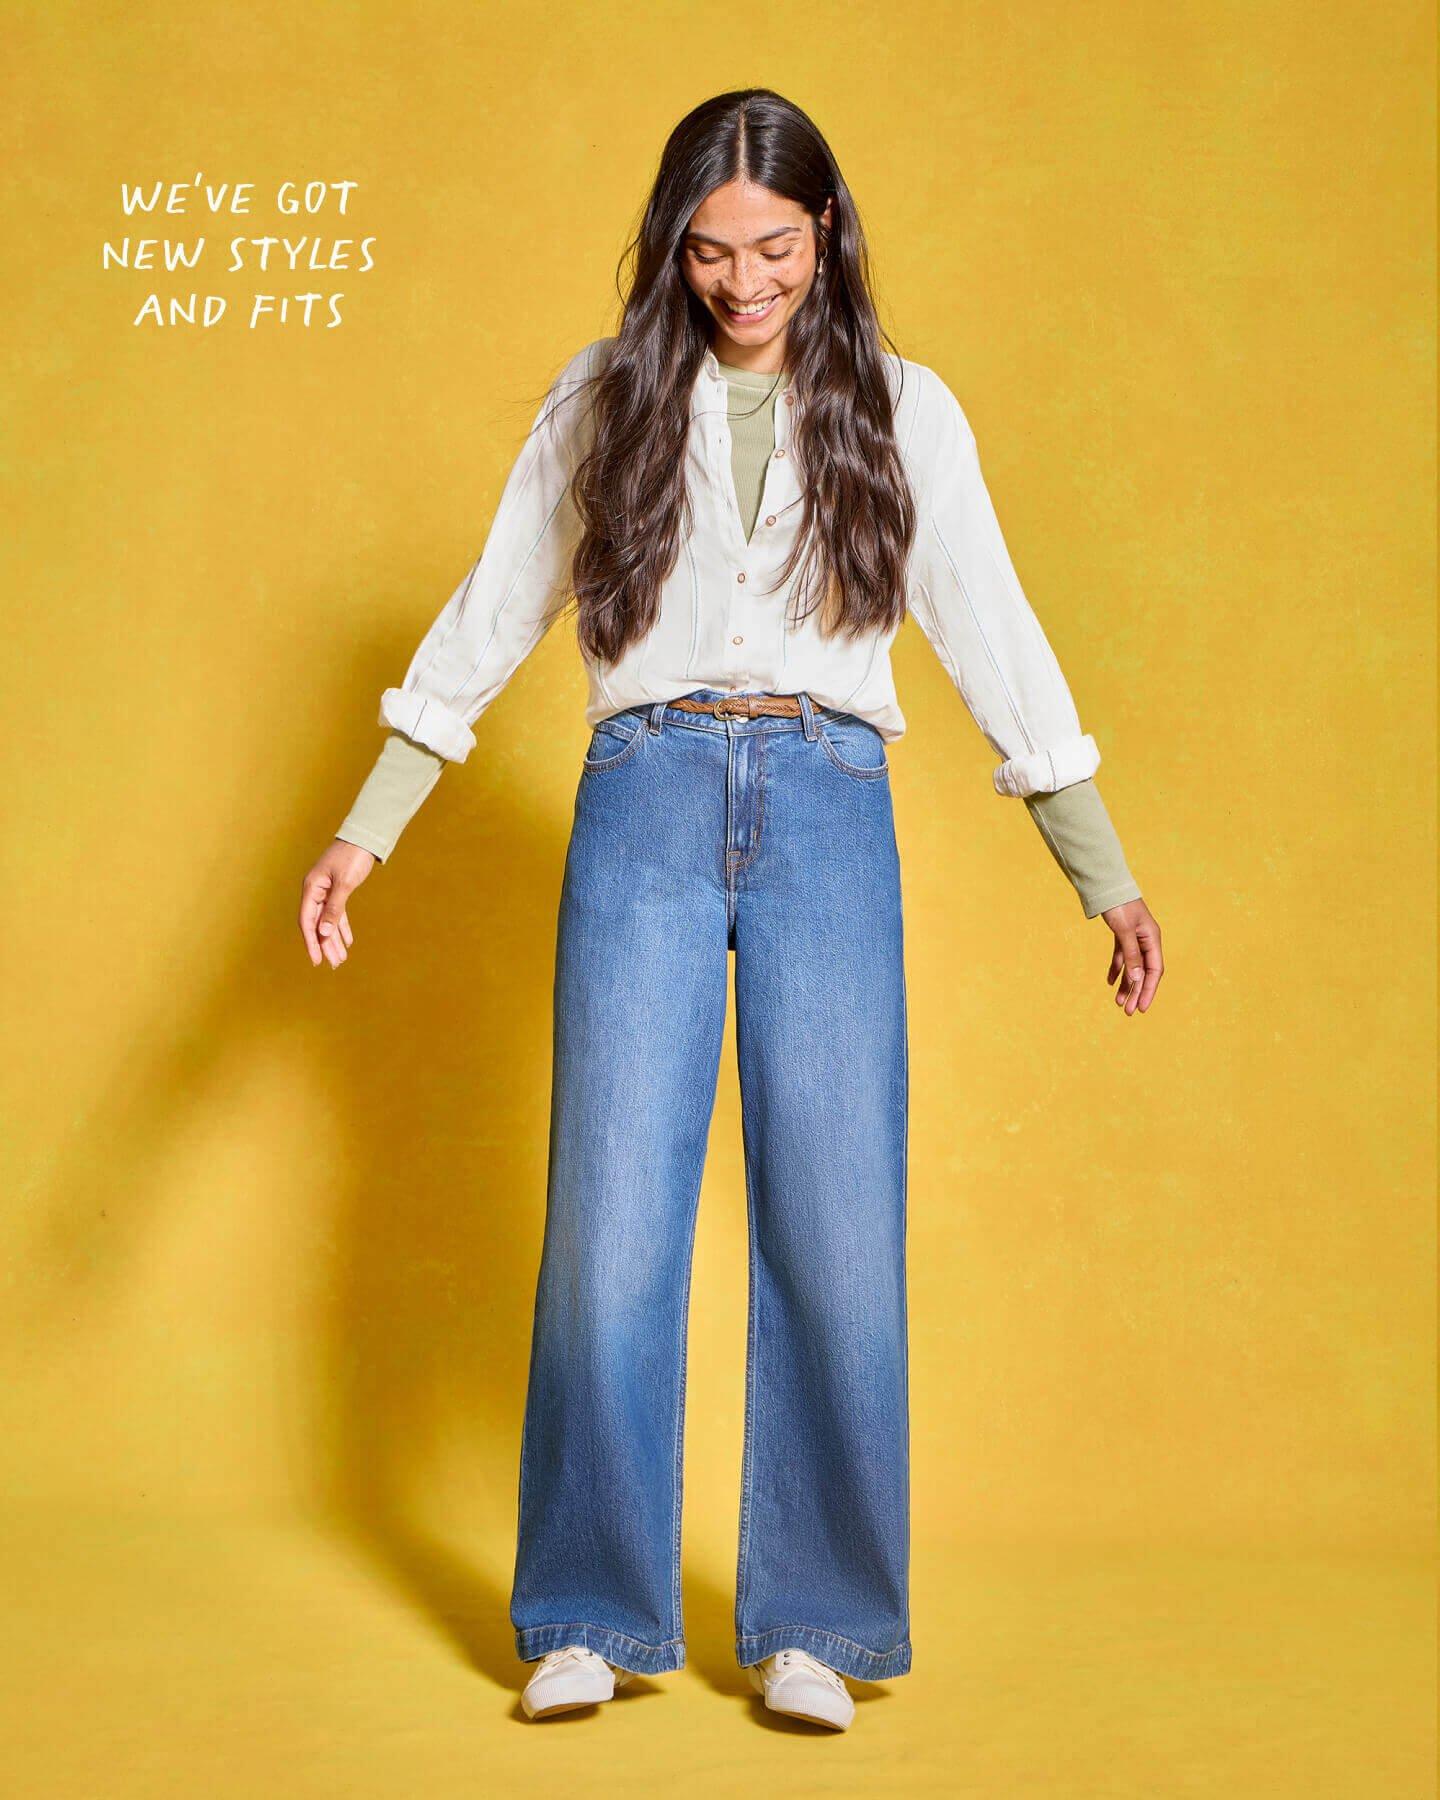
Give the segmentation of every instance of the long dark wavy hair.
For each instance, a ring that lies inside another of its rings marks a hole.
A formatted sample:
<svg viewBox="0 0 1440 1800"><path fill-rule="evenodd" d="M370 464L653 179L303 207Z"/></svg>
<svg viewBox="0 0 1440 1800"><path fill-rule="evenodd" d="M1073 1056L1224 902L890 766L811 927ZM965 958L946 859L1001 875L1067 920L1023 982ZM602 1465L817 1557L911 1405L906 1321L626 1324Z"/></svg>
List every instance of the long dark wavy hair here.
<svg viewBox="0 0 1440 1800"><path fill-rule="evenodd" d="M797 571L795 620L823 607L821 629L855 636L878 627L897 627L905 614L905 571L917 524L915 504L894 437L894 404L881 343L892 343L880 325L871 292L868 255L857 209L822 133L801 109L769 88L751 88L715 95L684 116L668 137L638 233L621 257L622 322L603 370L592 378L593 441L573 472L572 493L583 528L571 571L579 645L586 655L610 663L649 632L658 618L661 590L691 523L685 471L692 387L711 341L713 320L687 283L681 266L686 230L712 190L745 178L798 204L810 213L823 263L788 327L786 365L796 406L790 442L805 496L797 541L779 579L783 586ZM827 198L834 199L829 233L820 223Z"/></svg>

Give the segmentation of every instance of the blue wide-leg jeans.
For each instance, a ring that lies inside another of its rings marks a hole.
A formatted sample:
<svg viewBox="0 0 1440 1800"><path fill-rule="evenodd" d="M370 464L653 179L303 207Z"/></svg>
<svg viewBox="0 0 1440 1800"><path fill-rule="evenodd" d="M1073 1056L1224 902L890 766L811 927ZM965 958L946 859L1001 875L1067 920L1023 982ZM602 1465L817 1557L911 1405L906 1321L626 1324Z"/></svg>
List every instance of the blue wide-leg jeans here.
<svg viewBox="0 0 1440 1800"><path fill-rule="evenodd" d="M511 1613L522 1660L577 1642L636 1672L678 1670L685 1662L680 1563L687 1322L694 1229L725 1022L729 954L733 952L750 1248L747 1386L736 1600L736 1652L742 1665L794 1645L857 1679L888 1679L910 1670L908 1366L905 1269L908 1064L900 876L884 741L870 723L800 697L801 716L718 717L658 703L617 713L595 727L580 774L559 908L547 1204L520 1461L518 1543Z"/></svg>

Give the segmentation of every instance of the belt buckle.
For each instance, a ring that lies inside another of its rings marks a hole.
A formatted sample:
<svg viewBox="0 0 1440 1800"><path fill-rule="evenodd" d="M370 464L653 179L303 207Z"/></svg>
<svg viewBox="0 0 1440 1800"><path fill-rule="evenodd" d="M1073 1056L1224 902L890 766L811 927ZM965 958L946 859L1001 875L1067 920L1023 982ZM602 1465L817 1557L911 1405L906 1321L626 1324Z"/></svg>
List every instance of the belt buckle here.
<svg viewBox="0 0 1440 1800"><path fill-rule="evenodd" d="M714 702L714 715L720 717L743 714L754 717L751 707L752 695L731 695Z"/></svg>

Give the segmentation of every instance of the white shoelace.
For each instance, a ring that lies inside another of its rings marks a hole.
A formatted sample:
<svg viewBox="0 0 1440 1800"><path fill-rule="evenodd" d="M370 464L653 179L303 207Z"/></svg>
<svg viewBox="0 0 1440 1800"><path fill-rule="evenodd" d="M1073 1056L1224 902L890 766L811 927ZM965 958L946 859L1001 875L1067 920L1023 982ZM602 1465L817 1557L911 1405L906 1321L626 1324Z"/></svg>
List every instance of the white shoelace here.
<svg viewBox="0 0 1440 1800"><path fill-rule="evenodd" d="M774 1666L777 1673L802 1672L818 1676L842 1693L848 1693L843 1677L836 1671L802 1649L785 1649L774 1654Z"/></svg>
<svg viewBox="0 0 1440 1800"><path fill-rule="evenodd" d="M547 1673L564 1666L567 1661L582 1663L592 1659L604 1661L597 1653L585 1646L577 1645L567 1645L542 1657L541 1670Z"/></svg>

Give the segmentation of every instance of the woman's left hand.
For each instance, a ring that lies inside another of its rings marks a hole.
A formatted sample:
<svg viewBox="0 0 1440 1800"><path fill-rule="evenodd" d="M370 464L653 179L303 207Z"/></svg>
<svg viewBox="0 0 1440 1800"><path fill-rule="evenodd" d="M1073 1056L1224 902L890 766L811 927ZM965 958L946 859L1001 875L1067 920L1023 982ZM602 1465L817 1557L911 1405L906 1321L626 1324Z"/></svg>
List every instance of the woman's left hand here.
<svg viewBox="0 0 1440 1800"><path fill-rule="evenodd" d="M1101 915L1114 934L1114 949L1107 975L1107 984L1119 981L1115 999L1127 1014L1147 1011L1164 971L1160 928L1142 898L1137 898L1106 910Z"/></svg>

